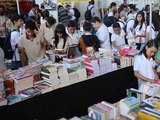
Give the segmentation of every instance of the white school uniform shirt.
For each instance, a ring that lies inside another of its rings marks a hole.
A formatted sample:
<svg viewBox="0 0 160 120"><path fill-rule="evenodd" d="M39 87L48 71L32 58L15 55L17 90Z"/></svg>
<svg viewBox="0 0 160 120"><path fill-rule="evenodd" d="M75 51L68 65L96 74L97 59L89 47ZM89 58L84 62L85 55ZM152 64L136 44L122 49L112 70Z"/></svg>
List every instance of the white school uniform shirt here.
<svg viewBox="0 0 160 120"><path fill-rule="evenodd" d="M155 78L155 74L153 70L155 67L155 60L154 62L153 58L147 59L144 55L143 53L142 55L140 55L136 56L134 64L134 71L136 71L140 73L142 75L150 79L154 79ZM140 89L140 87L144 82L145 84L145 81L138 78L138 84Z"/></svg>
<svg viewBox="0 0 160 120"><path fill-rule="evenodd" d="M135 35L138 35L145 34L146 28L146 27L145 23L143 23L142 27L139 31L140 25L137 25L135 29L134 30ZM146 37L142 37L142 43L145 43L146 41ZM138 42L139 44L139 38L141 37L136 37L135 39L137 44Z"/></svg>
<svg viewBox="0 0 160 120"><path fill-rule="evenodd" d="M114 42L115 41L118 46L126 45L125 44L125 34L124 30L121 29L121 31L120 35L118 35L114 33L113 33L111 37L111 41ZM113 51L117 51L119 50L112 45Z"/></svg>
<svg viewBox="0 0 160 120"><path fill-rule="evenodd" d="M75 14L73 9L72 7L69 11L71 15L71 19L69 20L75 20L76 19Z"/></svg>
<svg viewBox="0 0 160 120"><path fill-rule="evenodd" d="M113 16L114 16L113 12L110 10L109 9L108 16L108 17Z"/></svg>
<svg viewBox="0 0 160 120"><path fill-rule="evenodd" d="M96 35L100 41L101 48L106 48L111 49L110 41L108 28L102 23L100 27L98 29L96 33Z"/></svg>
<svg viewBox="0 0 160 120"><path fill-rule="evenodd" d="M158 32L156 32L154 26L152 24L151 31L151 39L155 39L158 34ZM146 32L150 33L150 25L148 25L146 31Z"/></svg>
<svg viewBox="0 0 160 120"><path fill-rule="evenodd" d="M11 39L11 44L12 50L14 50L15 51L13 56L12 61L20 61L20 55L18 51L18 48L16 48L16 44L18 44L20 35L20 31L16 30L18 31L15 31L11 32L11 37L10 41Z"/></svg>
<svg viewBox="0 0 160 120"><path fill-rule="evenodd" d="M96 9L94 5L91 4L91 5L88 6L89 11L91 9L91 15L92 15L92 19L93 17L99 17L100 16L97 9ZM94 6L94 7L93 6ZM93 7L93 8L92 7ZM92 8L92 9L91 8Z"/></svg>
<svg viewBox="0 0 160 120"><path fill-rule="evenodd" d="M77 32L79 31L75 31L75 33L74 34L68 33L68 30L66 31L69 36L71 39L71 43L74 44L78 44L79 42L80 37L81 37L80 33Z"/></svg>
<svg viewBox="0 0 160 120"><path fill-rule="evenodd" d="M130 19L126 22L127 29L126 27L126 30L127 32L131 30L132 29L133 29L135 22L133 18L132 18Z"/></svg>

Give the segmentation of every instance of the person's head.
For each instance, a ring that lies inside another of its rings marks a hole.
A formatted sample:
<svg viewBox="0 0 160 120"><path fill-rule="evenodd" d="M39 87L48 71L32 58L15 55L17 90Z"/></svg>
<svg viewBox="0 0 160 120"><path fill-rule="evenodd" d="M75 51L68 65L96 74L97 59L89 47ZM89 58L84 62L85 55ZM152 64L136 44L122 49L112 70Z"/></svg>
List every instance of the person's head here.
<svg viewBox="0 0 160 120"><path fill-rule="evenodd" d="M87 22L86 21L83 25L83 30L86 32L91 32L92 28L92 27L91 23Z"/></svg>
<svg viewBox="0 0 160 120"><path fill-rule="evenodd" d="M56 23L56 20L52 17L48 17L46 22L46 26L50 28L51 27Z"/></svg>
<svg viewBox="0 0 160 120"><path fill-rule="evenodd" d="M140 53L141 55L143 53L146 58L150 58L154 57L158 49L158 42L155 40L149 40L144 47Z"/></svg>
<svg viewBox="0 0 160 120"><path fill-rule="evenodd" d="M118 22L113 24L113 29L115 33L115 34L120 35L121 31L121 28L119 23Z"/></svg>
<svg viewBox="0 0 160 120"><path fill-rule="evenodd" d="M38 9L39 9L39 5L35 4L32 5L32 10L35 11Z"/></svg>
<svg viewBox="0 0 160 120"><path fill-rule="evenodd" d="M75 21L72 20L68 22L68 26L67 27L68 31L70 34L74 34L76 29L76 25Z"/></svg>
<svg viewBox="0 0 160 120"><path fill-rule="evenodd" d="M59 5L58 8L58 10L65 8L61 5Z"/></svg>
<svg viewBox="0 0 160 120"><path fill-rule="evenodd" d="M91 19L91 23L93 27L97 30L100 26L101 25L101 21L98 17L94 17Z"/></svg>
<svg viewBox="0 0 160 120"><path fill-rule="evenodd" d="M71 5L67 4L69 5L66 5L66 9L70 10L71 9Z"/></svg>
<svg viewBox="0 0 160 120"><path fill-rule="evenodd" d="M117 8L117 4L114 2L113 1L110 5L110 7L112 10L116 10Z"/></svg>
<svg viewBox="0 0 160 120"><path fill-rule="evenodd" d="M30 15L29 20L33 20L36 24L37 20L36 16L31 16Z"/></svg>
<svg viewBox="0 0 160 120"><path fill-rule="evenodd" d="M140 24L140 26L139 30L141 30L143 25L144 22L145 24L145 20L144 13L143 11L139 11L136 16L134 28L139 24Z"/></svg>
<svg viewBox="0 0 160 120"><path fill-rule="evenodd" d="M89 5L90 4L94 5L95 4L94 0L90 0L92 1L89 1Z"/></svg>
<svg viewBox="0 0 160 120"><path fill-rule="evenodd" d="M118 10L114 10L116 11L113 11L113 16L118 19L120 18L120 14Z"/></svg>
<svg viewBox="0 0 160 120"><path fill-rule="evenodd" d="M146 12L147 14L150 10L150 6L148 4L144 6L146 7L144 9Z"/></svg>
<svg viewBox="0 0 160 120"><path fill-rule="evenodd" d="M131 13L135 10L135 5L131 4L129 4L128 7L128 12Z"/></svg>
<svg viewBox="0 0 160 120"><path fill-rule="evenodd" d="M136 20L135 21L139 22L137 23L144 22L145 21L144 12L143 11L139 11L136 16Z"/></svg>
<svg viewBox="0 0 160 120"><path fill-rule="evenodd" d="M15 13L11 15L11 20L14 26L14 27L18 28L22 27L24 22L24 18L23 14L20 15L16 13Z"/></svg>
<svg viewBox="0 0 160 120"><path fill-rule="evenodd" d="M42 17L43 19L47 19L49 16L49 12L50 11L46 10L42 12Z"/></svg>
<svg viewBox="0 0 160 120"><path fill-rule="evenodd" d="M28 20L25 25L26 34L30 39L30 37L34 37L35 35L36 25L34 21L32 20Z"/></svg>
<svg viewBox="0 0 160 120"><path fill-rule="evenodd" d="M63 24L58 24L55 29L55 39L57 38L60 39L58 38L63 38L67 35L65 27Z"/></svg>
<svg viewBox="0 0 160 120"><path fill-rule="evenodd" d="M59 42L59 39L62 38L63 38L64 42L63 47L64 48L66 41L68 35L67 35L65 27L63 24L58 24L55 29L55 41L54 41L56 48Z"/></svg>

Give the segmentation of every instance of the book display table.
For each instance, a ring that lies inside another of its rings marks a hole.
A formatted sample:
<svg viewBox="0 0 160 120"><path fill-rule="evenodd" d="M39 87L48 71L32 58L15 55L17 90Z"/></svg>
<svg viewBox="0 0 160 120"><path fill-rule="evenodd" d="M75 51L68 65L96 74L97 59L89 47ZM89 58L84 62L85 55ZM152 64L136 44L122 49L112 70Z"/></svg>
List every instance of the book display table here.
<svg viewBox="0 0 160 120"><path fill-rule="evenodd" d="M12 105L0 107L0 120L55 120L62 117L70 118L74 116L82 116L86 114L87 114L87 108L95 103L97 103L104 100L111 103L114 103L120 100L125 97L126 97L126 89L131 88L136 88L137 90L138 84L137 80L134 76L133 71L133 67L128 67L99 76L80 82L69 86L65 87L31 98Z"/></svg>

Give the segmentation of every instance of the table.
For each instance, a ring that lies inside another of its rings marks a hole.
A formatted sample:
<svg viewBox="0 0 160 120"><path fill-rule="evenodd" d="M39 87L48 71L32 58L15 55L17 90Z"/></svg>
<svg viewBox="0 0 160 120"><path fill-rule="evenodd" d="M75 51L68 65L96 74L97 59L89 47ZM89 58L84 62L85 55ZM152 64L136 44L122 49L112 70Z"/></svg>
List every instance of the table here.
<svg viewBox="0 0 160 120"><path fill-rule="evenodd" d="M63 117L70 118L74 116L82 116L87 114L87 108L92 105L99 102L104 101L111 102L109 103L114 103L125 97L126 97L126 89L129 88L136 88L136 90L138 86L138 82L133 73L133 67L128 67L122 69L105 74L91 79L62 88L40 95L12 105L0 107L0 120L51 120L55 120Z"/></svg>

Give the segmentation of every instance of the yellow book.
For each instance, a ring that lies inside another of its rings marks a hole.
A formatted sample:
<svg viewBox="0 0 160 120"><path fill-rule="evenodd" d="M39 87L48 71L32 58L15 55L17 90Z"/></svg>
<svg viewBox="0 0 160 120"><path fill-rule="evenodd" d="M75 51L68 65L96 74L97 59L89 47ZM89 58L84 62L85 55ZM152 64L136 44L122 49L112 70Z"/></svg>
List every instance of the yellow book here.
<svg viewBox="0 0 160 120"><path fill-rule="evenodd" d="M147 114L140 111L139 110L138 115L139 120L158 120L158 118L152 116Z"/></svg>

